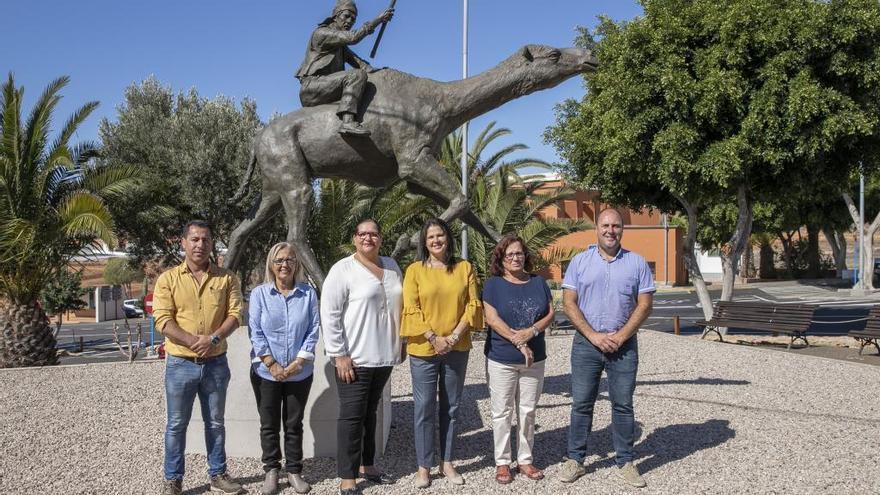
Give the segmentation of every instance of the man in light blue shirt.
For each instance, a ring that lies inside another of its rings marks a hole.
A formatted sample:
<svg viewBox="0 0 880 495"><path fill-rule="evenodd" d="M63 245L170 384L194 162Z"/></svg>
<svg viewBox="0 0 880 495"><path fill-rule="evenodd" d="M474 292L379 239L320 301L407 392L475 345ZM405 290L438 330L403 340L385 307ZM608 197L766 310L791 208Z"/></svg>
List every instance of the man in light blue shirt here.
<svg viewBox="0 0 880 495"><path fill-rule="evenodd" d="M633 464L634 424L633 399L638 363L638 347L636 335L639 327L651 312L654 286L652 273L644 258L621 247L624 220L617 210L609 208L600 212L597 223L598 243L574 257L565 274L562 286L564 312L577 330L573 340L571 360L572 406L568 444L568 457L560 471L560 481L573 482L586 473L583 463L586 457L587 442L592 426L593 411L603 368L608 376L609 395L612 405L612 439L616 454L617 472L624 481L633 486L644 488L646 484Z"/></svg>

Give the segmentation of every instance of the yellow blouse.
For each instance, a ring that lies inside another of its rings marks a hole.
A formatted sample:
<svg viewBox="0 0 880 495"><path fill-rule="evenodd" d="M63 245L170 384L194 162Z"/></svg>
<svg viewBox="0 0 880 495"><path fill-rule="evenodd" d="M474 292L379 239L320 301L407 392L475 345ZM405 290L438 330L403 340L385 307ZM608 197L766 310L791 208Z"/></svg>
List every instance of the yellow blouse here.
<svg viewBox="0 0 880 495"><path fill-rule="evenodd" d="M423 334L430 330L440 337L449 336L461 321L466 321L472 329L483 329L483 310L477 287L475 274L470 262L460 261L454 265L452 272L448 272L446 268L433 268L426 266L420 261L415 261L407 268L403 286L403 315L401 325L401 336L408 339L407 353L414 356L428 357L436 354L433 347ZM466 332L452 349L465 352L471 348L470 332Z"/></svg>

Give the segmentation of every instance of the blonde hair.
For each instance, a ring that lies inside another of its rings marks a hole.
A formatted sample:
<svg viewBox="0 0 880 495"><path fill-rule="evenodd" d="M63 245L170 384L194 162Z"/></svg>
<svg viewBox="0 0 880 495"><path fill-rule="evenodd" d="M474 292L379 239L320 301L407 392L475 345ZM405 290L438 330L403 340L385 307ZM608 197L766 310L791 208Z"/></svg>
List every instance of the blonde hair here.
<svg viewBox="0 0 880 495"><path fill-rule="evenodd" d="M287 242L280 242L271 247L266 258L265 271L265 275L264 279L265 283L271 283L274 285L276 281L276 276L272 269L273 261L280 250L285 249L289 249L296 259L295 266L291 266L294 276L294 284L302 280L302 265L298 255L293 245Z"/></svg>

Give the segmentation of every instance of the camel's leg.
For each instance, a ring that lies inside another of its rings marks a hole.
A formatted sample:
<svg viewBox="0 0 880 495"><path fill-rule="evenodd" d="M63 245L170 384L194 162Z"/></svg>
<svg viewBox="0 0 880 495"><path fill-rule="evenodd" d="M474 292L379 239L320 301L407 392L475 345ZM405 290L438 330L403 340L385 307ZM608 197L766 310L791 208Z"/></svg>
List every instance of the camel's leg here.
<svg viewBox="0 0 880 495"><path fill-rule="evenodd" d="M447 205L440 218L449 222L466 216L466 222L479 232L497 241L501 237L470 212L466 198L462 193L459 185L452 176L445 172L441 164L428 152L427 148L423 148L416 159L409 163L400 162L400 176L410 187L420 190L435 201L442 205ZM410 239L410 247L416 246L418 242L418 234L414 234ZM405 243L398 242L395 251L395 255L403 247Z"/></svg>
<svg viewBox="0 0 880 495"><path fill-rule="evenodd" d="M288 231L287 241L292 244L304 268L319 291L323 285L325 276L308 241L307 230L308 221L311 214L312 201L314 193L310 183L306 182L295 185L290 184L282 194L282 200L287 217Z"/></svg>
<svg viewBox="0 0 880 495"><path fill-rule="evenodd" d="M225 267L230 269L236 271L241 260L241 256L244 251L244 245L255 230L263 225L269 220L279 211L278 207L281 198L276 191L267 189L264 184L263 192L249 213L248 218L244 219L234 230L230 237L224 262Z"/></svg>
<svg viewBox="0 0 880 495"><path fill-rule="evenodd" d="M501 239L491 227L486 226L476 214L468 208L460 218L460 220L480 233L496 242ZM449 206L449 202L437 196L431 192L412 183L408 183L407 187L410 192L430 198L436 203L445 208Z"/></svg>

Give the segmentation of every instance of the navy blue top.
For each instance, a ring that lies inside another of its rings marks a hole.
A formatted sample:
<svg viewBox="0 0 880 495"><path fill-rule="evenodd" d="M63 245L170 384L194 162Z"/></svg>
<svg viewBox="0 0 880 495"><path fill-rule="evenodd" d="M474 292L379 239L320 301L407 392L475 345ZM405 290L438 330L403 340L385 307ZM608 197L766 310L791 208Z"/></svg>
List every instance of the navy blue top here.
<svg viewBox="0 0 880 495"><path fill-rule="evenodd" d="M504 322L513 330L532 331L530 327L548 314L552 298L549 288L542 276L532 275L527 283L519 284L512 283L499 276L493 276L486 281L483 291L483 301L493 307ZM484 352L488 358L496 362L508 364L525 364L525 357L513 344L489 327ZM544 361L546 356L545 331L527 342L533 353L535 362Z"/></svg>

